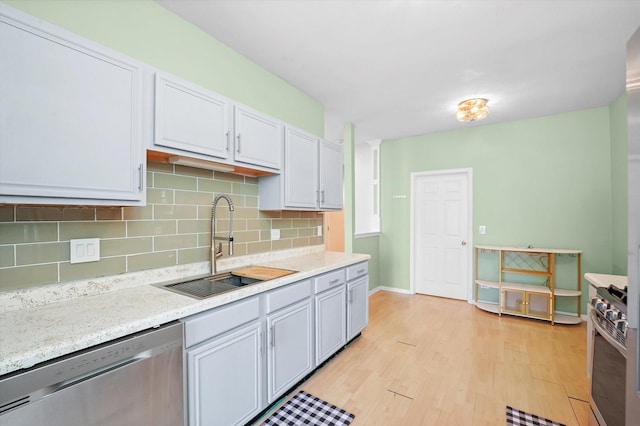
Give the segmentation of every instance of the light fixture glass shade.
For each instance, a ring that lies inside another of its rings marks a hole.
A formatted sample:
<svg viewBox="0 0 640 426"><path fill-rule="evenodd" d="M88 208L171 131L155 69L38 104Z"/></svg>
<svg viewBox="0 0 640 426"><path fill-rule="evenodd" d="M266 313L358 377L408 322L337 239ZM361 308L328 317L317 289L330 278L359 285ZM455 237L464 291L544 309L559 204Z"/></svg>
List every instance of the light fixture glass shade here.
<svg viewBox="0 0 640 426"><path fill-rule="evenodd" d="M459 103L456 115L457 120L462 122L477 121L482 119L486 117L489 113L489 109L487 105L487 99L480 98L471 99L465 100Z"/></svg>

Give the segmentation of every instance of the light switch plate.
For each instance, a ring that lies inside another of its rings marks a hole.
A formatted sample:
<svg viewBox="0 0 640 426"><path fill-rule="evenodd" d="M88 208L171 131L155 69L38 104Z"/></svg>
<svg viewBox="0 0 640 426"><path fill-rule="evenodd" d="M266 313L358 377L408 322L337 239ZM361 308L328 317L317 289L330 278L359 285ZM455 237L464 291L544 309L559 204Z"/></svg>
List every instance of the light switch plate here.
<svg viewBox="0 0 640 426"><path fill-rule="evenodd" d="M98 261L100 260L100 242L99 238L89 238L85 239L70 239L70 264Z"/></svg>
<svg viewBox="0 0 640 426"><path fill-rule="evenodd" d="M483 235L486 234L486 226L482 225L480 226L479 227L479 234Z"/></svg>
<svg viewBox="0 0 640 426"><path fill-rule="evenodd" d="M271 229L271 240L279 240L280 238L280 229Z"/></svg>
<svg viewBox="0 0 640 426"><path fill-rule="evenodd" d="M317 226L317 236L321 236L323 235L323 231L322 226Z"/></svg>

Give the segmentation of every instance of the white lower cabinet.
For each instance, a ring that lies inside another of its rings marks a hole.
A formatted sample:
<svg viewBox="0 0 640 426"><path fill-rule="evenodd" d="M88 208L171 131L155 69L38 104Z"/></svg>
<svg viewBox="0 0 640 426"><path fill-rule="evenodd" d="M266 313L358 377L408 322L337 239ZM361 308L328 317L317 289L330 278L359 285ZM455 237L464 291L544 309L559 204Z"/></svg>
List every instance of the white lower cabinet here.
<svg viewBox="0 0 640 426"><path fill-rule="evenodd" d="M313 370L314 365L312 354L312 341L313 329L311 300L307 299L294 305L267 316L268 356L268 403L271 403L283 393Z"/></svg>
<svg viewBox="0 0 640 426"><path fill-rule="evenodd" d="M367 261L349 267L338 269L185 318L185 344L187 416L189 426L243 425L251 420L341 348L367 325Z"/></svg>
<svg viewBox="0 0 640 426"><path fill-rule="evenodd" d="M337 287L319 294L315 295L315 318L316 324L315 349L316 364L318 365L328 358L346 344L346 329L345 324L346 320L345 287L343 283Z"/></svg>
<svg viewBox="0 0 640 426"><path fill-rule="evenodd" d="M351 340L359 334L368 324L368 279L365 277L349 283L347 285L347 341Z"/></svg>
<svg viewBox="0 0 640 426"><path fill-rule="evenodd" d="M356 337L368 324L368 262L363 262L346 267L347 283L347 342Z"/></svg>
<svg viewBox="0 0 640 426"><path fill-rule="evenodd" d="M260 296L255 296L225 306L207 311L184 319L185 327L185 336L186 359L188 426L243 425L263 409L262 385L263 381L263 322L260 318Z"/></svg>
<svg viewBox="0 0 640 426"><path fill-rule="evenodd" d="M260 353L261 337L261 323L257 321L230 334L212 340L196 349L187 352L189 409L189 425L213 426L218 425L223 426L244 424L261 411L262 407L261 395L262 381L262 358Z"/></svg>

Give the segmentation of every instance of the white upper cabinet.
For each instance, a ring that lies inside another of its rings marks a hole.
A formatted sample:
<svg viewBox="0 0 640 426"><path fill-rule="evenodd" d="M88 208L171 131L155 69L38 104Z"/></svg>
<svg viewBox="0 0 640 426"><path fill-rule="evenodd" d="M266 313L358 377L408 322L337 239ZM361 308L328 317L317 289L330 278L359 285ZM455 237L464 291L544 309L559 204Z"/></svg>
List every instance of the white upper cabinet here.
<svg viewBox="0 0 640 426"><path fill-rule="evenodd" d="M284 194L285 198L284 202L286 207L297 208L308 208L313 209L317 208L318 196L319 198L318 181L319 177L318 170L319 166L318 159L318 139L312 136L292 128L287 128L285 135L285 176L284 183L285 189Z"/></svg>
<svg viewBox="0 0 640 426"><path fill-rule="evenodd" d="M142 66L129 58L41 21L0 3L0 203L137 205L145 203L142 131Z"/></svg>
<svg viewBox="0 0 640 426"><path fill-rule="evenodd" d="M320 141L320 184L319 188L320 192L320 209L341 209L343 205L343 153L342 146L325 141Z"/></svg>
<svg viewBox="0 0 640 426"><path fill-rule="evenodd" d="M342 206L342 174L343 166L342 149L340 145L322 140L317 137L298 129L287 126L285 130L284 159L283 174L259 177L259 209L264 210L340 210Z"/></svg>
<svg viewBox="0 0 640 426"><path fill-rule="evenodd" d="M234 157L237 162L245 163L273 169L280 170L282 161L283 132L284 127L282 122L244 106L240 105L235 105L235 150Z"/></svg>
<svg viewBox="0 0 640 426"><path fill-rule="evenodd" d="M169 75L157 72L155 76L155 129L154 144L215 157L225 159L229 157L231 147L232 129L230 117L231 104L225 99L215 93Z"/></svg>
<svg viewBox="0 0 640 426"><path fill-rule="evenodd" d="M283 122L234 102L216 93L168 74L156 72L155 77L154 141L151 149L169 154L180 155L250 169L271 172L279 172L282 164Z"/></svg>

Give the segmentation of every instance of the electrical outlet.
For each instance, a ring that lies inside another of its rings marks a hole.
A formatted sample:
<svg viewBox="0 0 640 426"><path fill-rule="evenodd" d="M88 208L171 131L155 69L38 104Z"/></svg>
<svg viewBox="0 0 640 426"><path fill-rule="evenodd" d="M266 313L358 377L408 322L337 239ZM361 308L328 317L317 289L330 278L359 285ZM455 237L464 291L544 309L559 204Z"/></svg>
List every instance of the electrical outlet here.
<svg viewBox="0 0 640 426"><path fill-rule="evenodd" d="M317 226L317 236L321 236L323 235L323 231L322 226Z"/></svg>
<svg viewBox="0 0 640 426"><path fill-rule="evenodd" d="M70 264L98 261L100 260L100 242L99 238L89 238L85 239L70 239Z"/></svg>
<svg viewBox="0 0 640 426"><path fill-rule="evenodd" d="M483 235L486 234L486 226L482 225L480 226L479 227L479 234Z"/></svg>
<svg viewBox="0 0 640 426"><path fill-rule="evenodd" d="M271 240L279 240L280 238L280 229L271 229Z"/></svg>

